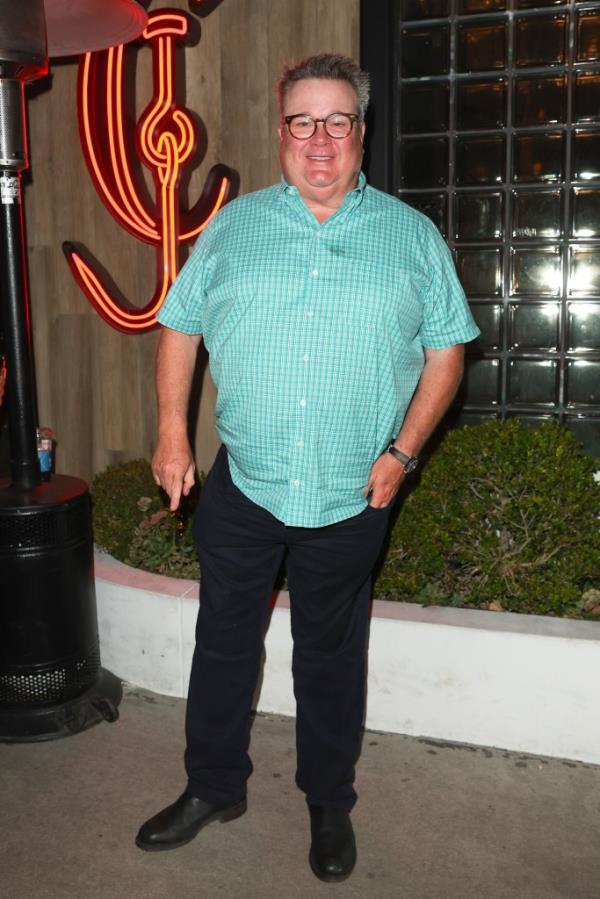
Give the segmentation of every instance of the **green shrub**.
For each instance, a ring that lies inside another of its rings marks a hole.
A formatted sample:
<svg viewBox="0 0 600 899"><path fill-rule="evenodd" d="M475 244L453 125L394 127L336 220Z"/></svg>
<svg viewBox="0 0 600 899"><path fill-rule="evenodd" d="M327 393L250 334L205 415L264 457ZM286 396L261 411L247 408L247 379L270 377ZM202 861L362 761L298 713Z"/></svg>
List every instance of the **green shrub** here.
<svg viewBox="0 0 600 899"><path fill-rule="evenodd" d="M534 427L512 419L491 421L449 432L423 469L421 480L401 507L391 533L389 547L375 587L375 595L397 600L570 616L587 615L590 609L589 590L600 583L600 486L593 477L599 461L583 454L572 433L554 421Z"/></svg>
<svg viewBox="0 0 600 899"><path fill-rule="evenodd" d="M139 568L168 576L191 579L199 579L199 565L191 532L192 518L188 513L172 513L164 509L139 524L134 531L128 554L124 561Z"/></svg>
<svg viewBox="0 0 600 899"><path fill-rule="evenodd" d="M97 544L120 560L124 560L128 552L134 530L143 519L163 508L164 504L160 488L155 484L150 465L146 459L138 459L121 464L110 466L94 477L92 484L94 539ZM140 504L140 500L146 500Z"/></svg>
<svg viewBox="0 0 600 899"><path fill-rule="evenodd" d="M600 485L593 477L599 461L583 454L571 432L550 421L534 428L512 418L449 432L423 469L420 481L401 505L390 535L389 545L373 590L376 597L403 601L579 617L600 618ZM118 559L146 570L176 577L198 578L199 569L191 534L191 518L199 494L196 488L176 513L169 513L165 494L155 485L149 464L145 459L107 468L93 480L94 529L96 542Z"/></svg>
<svg viewBox="0 0 600 899"><path fill-rule="evenodd" d="M195 553L191 533L191 520L198 497L198 489L194 489L189 497L183 498L180 508L174 513L169 512L167 495L155 484L149 461L138 459L120 465L110 466L93 478L92 489L94 533L95 543L121 561L148 571L183 578L198 578L199 566Z"/></svg>

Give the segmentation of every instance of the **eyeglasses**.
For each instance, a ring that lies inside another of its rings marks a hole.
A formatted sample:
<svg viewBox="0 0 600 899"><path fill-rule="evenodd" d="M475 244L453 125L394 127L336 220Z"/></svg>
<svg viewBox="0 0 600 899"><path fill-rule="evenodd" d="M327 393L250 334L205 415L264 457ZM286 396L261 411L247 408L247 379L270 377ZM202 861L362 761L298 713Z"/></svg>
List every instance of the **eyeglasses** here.
<svg viewBox="0 0 600 899"><path fill-rule="evenodd" d="M301 140L306 140L312 137L316 131L319 122L323 124L326 134L330 137L336 139L342 139L348 136L359 117L355 114L333 112L325 118L316 118L303 114L297 114L284 117L284 121L292 137Z"/></svg>

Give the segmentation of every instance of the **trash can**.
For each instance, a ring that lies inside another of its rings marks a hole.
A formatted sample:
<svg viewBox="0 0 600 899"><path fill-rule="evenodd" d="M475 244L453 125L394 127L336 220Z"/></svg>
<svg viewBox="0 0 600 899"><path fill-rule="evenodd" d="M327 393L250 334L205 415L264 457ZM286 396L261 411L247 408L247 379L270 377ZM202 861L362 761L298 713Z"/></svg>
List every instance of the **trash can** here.
<svg viewBox="0 0 600 899"><path fill-rule="evenodd" d="M19 490L6 481L0 481L0 741L20 742L53 739L80 731L102 720L116 720L122 692L120 680L101 668L95 595L90 495L86 483L75 477L56 475L31 490Z"/></svg>

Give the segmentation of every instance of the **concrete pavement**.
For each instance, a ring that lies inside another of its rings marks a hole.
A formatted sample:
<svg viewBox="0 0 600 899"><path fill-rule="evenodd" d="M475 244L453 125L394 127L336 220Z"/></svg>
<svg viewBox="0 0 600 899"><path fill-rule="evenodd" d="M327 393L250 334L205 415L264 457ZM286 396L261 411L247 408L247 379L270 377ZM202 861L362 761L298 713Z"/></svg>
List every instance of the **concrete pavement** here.
<svg viewBox="0 0 600 899"><path fill-rule="evenodd" d="M133 843L139 823L176 798L183 786L182 762L184 701L126 687L120 720L56 742L0 746L1 830L0 894L7 899L182 899L219 896L228 899L302 899L332 895L365 899L600 899L600 767L521 755L500 750L434 743L430 740L366 732L358 772L359 801L353 814L358 846L358 863L352 878L341 884L323 884L314 877L308 866L308 817L303 798L294 785L294 721L260 714L254 722L251 749L255 770L249 785L249 809L244 817L225 825L214 823L183 849L153 854L141 852Z"/></svg>

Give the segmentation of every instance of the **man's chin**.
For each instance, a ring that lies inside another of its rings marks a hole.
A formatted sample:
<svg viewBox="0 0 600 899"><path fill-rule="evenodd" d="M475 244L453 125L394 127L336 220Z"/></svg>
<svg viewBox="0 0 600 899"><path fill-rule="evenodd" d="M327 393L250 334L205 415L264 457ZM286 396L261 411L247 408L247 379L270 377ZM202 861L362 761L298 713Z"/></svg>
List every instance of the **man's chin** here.
<svg viewBox="0 0 600 899"><path fill-rule="evenodd" d="M331 172L311 172L305 176L306 183L313 188L327 188L333 186L336 180Z"/></svg>

